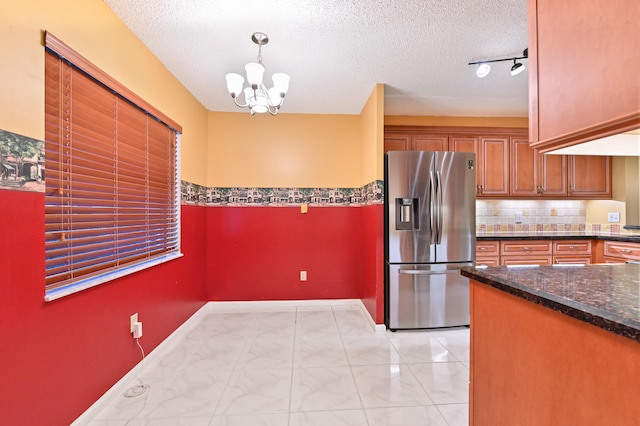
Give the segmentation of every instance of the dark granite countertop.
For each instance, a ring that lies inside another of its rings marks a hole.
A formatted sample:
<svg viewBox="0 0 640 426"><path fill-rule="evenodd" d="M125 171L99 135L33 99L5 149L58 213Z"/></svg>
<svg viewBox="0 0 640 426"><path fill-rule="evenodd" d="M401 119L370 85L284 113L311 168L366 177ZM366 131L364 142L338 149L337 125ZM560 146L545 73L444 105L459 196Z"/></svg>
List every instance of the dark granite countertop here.
<svg viewBox="0 0 640 426"><path fill-rule="evenodd" d="M594 233L585 231L547 232L508 232L497 232L477 233L476 237L478 241L505 240L546 240L569 239L595 239L630 242L640 242L640 234L622 233Z"/></svg>
<svg viewBox="0 0 640 426"><path fill-rule="evenodd" d="M482 268L466 267L462 269L462 275L540 305L622 336L632 339L640 343L640 264L615 264L610 265L516 267L494 267Z"/></svg>

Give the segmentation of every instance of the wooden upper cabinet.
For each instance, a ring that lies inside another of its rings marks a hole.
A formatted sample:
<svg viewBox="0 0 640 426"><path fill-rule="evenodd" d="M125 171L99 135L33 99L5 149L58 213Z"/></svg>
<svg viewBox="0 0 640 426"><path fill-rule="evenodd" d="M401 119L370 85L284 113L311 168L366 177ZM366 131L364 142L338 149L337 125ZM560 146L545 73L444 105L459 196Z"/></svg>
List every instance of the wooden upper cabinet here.
<svg viewBox="0 0 640 426"><path fill-rule="evenodd" d="M412 145L411 150L424 151L449 151L449 144L448 135L431 135L427 134L425 135L418 135L412 137Z"/></svg>
<svg viewBox="0 0 640 426"><path fill-rule="evenodd" d="M510 196L519 196L532 197L540 195L540 185L538 181L538 162L539 158L536 150L530 147L528 138L511 138L510 143Z"/></svg>
<svg viewBox="0 0 640 426"><path fill-rule="evenodd" d="M543 154L537 149L535 149L538 157L538 173L539 195L547 197L563 197L568 195L567 162L567 156L563 155L551 155Z"/></svg>
<svg viewBox="0 0 640 426"><path fill-rule="evenodd" d="M585 198L589 199L600 198L610 199L612 194L611 191L611 157L605 156L583 156L573 155L569 157L569 196L576 198Z"/></svg>
<svg viewBox="0 0 640 426"><path fill-rule="evenodd" d="M478 139L477 164L479 172L477 183L477 197L505 197L509 195L509 137L498 137L480 136Z"/></svg>
<svg viewBox="0 0 640 426"><path fill-rule="evenodd" d="M586 2L582 0L528 0L529 46L529 118L530 140L534 146L545 150L567 146L640 127L640 81L638 74L640 67L640 35L637 18L640 14L640 0L593 0Z"/></svg>
<svg viewBox="0 0 640 426"><path fill-rule="evenodd" d="M408 134L387 134L384 139L384 152L393 151L449 151L449 140L448 135L442 135L436 134L432 135L428 134L420 134L416 135Z"/></svg>
<svg viewBox="0 0 640 426"><path fill-rule="evenodd" d="M411 135L395 134L391 135L385 135L384 140L384 151L385 155L388 151L403 151L410 150L411 139Z"/></svg>
<svg viewBox="0 0 640 426"><path fill-rule="evenodd" d="M450 147L451 151L458 152L469 152L474 153L478 151L478 137L472 136L462 136L452 135L450 138Z"/></svg>

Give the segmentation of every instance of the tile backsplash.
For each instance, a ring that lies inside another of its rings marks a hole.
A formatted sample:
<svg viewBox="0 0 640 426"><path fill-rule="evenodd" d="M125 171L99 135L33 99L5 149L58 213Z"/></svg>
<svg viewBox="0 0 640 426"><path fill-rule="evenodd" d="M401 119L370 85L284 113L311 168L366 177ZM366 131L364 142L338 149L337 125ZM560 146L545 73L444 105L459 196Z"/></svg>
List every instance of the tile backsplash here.
<svg viewBox="0 0 640 426"><path fill-rule="evenodd" d="M567 231L582 231L587 230L586 217L586 202L581 200L476 200L476 227L478 232L503 232L507 231L522 232ZM518 223L515 222L518 215Z"/></svg>

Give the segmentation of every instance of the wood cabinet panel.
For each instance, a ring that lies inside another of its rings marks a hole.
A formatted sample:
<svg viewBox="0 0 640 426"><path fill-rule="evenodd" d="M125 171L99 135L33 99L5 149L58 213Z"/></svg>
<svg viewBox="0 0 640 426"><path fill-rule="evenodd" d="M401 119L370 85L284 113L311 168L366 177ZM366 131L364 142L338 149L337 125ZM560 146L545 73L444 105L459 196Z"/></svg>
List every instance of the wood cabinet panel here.
<svg viewBox="0 0 640 426"><path fill-rule="evenodd" d="M478 144L477 160L478 166L481 170L478 183L478 197L505 197L509 195L509 187L508 183L509 171L509 137L494 137L480 136Z"/></svg>
<svg viewBox="0 0 640 426"><path fill-rule="evenodd" d="M581 156L573 155L569 157L569 173L568 177L569 185L569 196L576 198L611 198L611 157L605 156Z"/></svg>
<svg viewBox="0 0 640 426"><path fill-rule="evenodd" d="M552 256L529 255L531 256L507 256L501 257L501 261L503 266L528 265L552 265Z"/></svg>
<svg viewBox="0 0 640 426"><path fill-rule="evenodd" d="M544 155L539 150L530 146L528 138L511 138L510 147L510 195L517 197L552 197L567 196L567 155Z"/></svg>
<svg viewBox="0 0 640 426"><path fill-rule="evenodd" d="M553 264L560 265L584 265L591 264L591 256L553 256Z"/></svg>
<svg viewBox="0 0 640 426"><path fill-rule="evenodd" d="M592 244L591 240L553 240L553 255L592 255Z"/></svg>
<svg viewBox="0 0 640 426"><path fill-rule="evenodd" d="M567 161L567 156L563 155L549 155L543 154L537 149L535 149L538 157L538 164L539 170L538 177L540 195L552 197L568 196Z"/></svg>
<svg viewBox="0 0 640 426"><path fill-rule="evenodd" d="M586 3L579 0L528 0L529 34L529 68L530 136L532 141L540 146L553 147L569 146L573 144L636 128L640 125L640 114L638 72L640 68L640 38L637 31L637 21L629 17L640 16L640 3L636 0L623 0L612 2L605 0L594 0ZM579 79L569 70L581 69Z"/></svg>
<svg viewBox="0 0 640 426"><path fill-rule="evenodd" d="M605 241L604 246L604 258L617 258L623 260L640 260L640 244L636 243L626 242L609 241Z"/></svg>
<svg viewBox="0 0 640 426"><path fill-rule="evenodd" d="M545 255L552 255L552 246L551 241L541 240L506 241L504 240L500 242L501 246L500 250L501 256L515 256L538 255L536 256Z"/></svg>
<svg viewBox="0 0 640 426"><path fill-rule="evenodd" d="M420 135L418 136L413 136L412 139L411 150L424 151L449 151L449 140L447 135Z"/></svg>
<svg viewBox="0 0 640 426"><path fill-rule="evenodd" d="M510 143L510 196L519 196L534 197L540 195L538 177L538 154L535 149L530 147L528 138L511 138Z"/></svg>
<svg viewBox="0 0 640 426"><path fill-rule="evenodd" d="M500 254L500 242L496 240L497 241L476 241L476 257L499 256Z"/></svg>
<svg viewBox="0 0 640 426"><path fill-rule="evenodd" d="M494 256L490 257L478 257L476 260L476 266L499 266L500 264L500 260L499 256Z"/></svg>
<svg viewBox="0 0 640 426"><path fill-rule="evenodd" d="M411 139L411 135L385 135L384 140L384 153L387 153L389 151L405 151L410 149Z"/></svg>

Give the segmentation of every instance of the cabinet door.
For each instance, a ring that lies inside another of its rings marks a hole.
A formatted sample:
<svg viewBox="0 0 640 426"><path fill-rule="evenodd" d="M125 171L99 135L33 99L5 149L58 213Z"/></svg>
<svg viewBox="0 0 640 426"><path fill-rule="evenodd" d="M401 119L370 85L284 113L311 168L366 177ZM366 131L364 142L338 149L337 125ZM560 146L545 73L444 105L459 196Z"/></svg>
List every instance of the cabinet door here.
<svg viewBox="0 0 640 426"><path fill-rule="evenodd" d="M493 137L479 136L478 159L479 179L477 183L479 192L476 196L483 197L504 197L509 195L508 177L509 173L509 137Z"/></svg>
<svg viewBox="0 0 640 426"><path fill-rule="evenodd" d="M449 151L449 143L447 135L417 135L412 137L412 145L410 149L420 151Z"/></svg>
<svg viewBox="0 0 640 426"><path fill-rule="evenodd" d="M580 142L594 138L594 132L610 134L637 127L637 122L629 119L639 114L638 91L638 71L640 67L640 56L638 52L637 19L630 18L640 16L640 2L632 0L624 1L592 0L588 2L580 0L528 0L529 48L529 92L531 140L545 142L550 146L568 142ZM568 70L580 70L579 78Z"/></svg>
<svg viewBox="0 0 640 426"><path fill-rule="evenodd" d="M554 197L563 196L567 196L568 192L567 185L567 156L563 155L547 155L538 153L538 176L539 190L541 195ZM537 148L535 151L538 152Z"/></svg>
<svg viewBox="0 0 640 426"><path fill-rule="evenodd" d="M456 152L465 152L476 153L476 195L478 195L480 186L481 178L481 172L480 161L478 153L478 137L468 136L461 136L451 135L450 138L450 150Z"/></svg>
<svg viewBox="0 0 640 426"><path fill-rule="evenodd" d="M575 155L569 157L569 196L576 198L611 198L611 157L605 156L581 156Z"/></svg>
<svg viewBox="0 0 640 426"><path fill-rule="evenodd" d="M510 140L510 196L522 196L531 197L539 195L538 171L538 154L535 149L530 147L528 138L520 138L512 137Z"/></svg>
<svg viewBox="0 0 640 426"><path fill-rule="evenodd" d="M385 136L384 141L384 153L387 153L389 151L406 151L410 149L411 137L410 135L395 135L391 136Z"/></svg>

